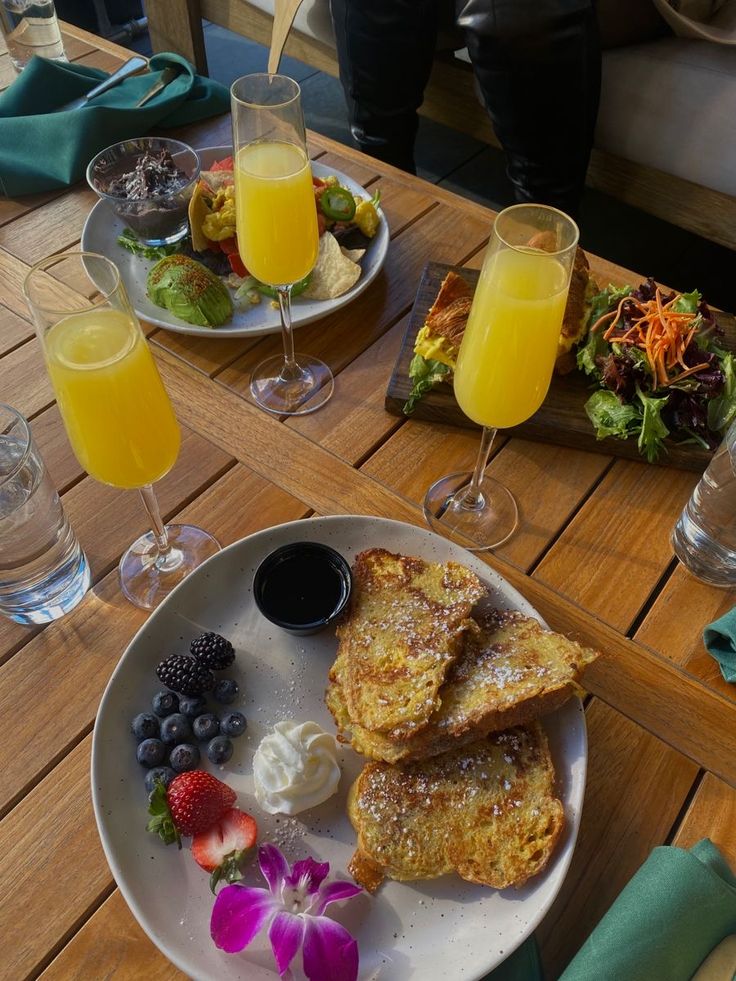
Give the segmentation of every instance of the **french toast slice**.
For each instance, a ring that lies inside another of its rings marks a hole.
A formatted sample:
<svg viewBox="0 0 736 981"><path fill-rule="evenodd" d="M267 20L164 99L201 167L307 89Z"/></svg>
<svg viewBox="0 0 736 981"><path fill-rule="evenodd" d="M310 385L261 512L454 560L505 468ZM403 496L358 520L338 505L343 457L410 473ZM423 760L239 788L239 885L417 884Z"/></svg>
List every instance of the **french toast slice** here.
<svg viewBox="0 0 736 981"><path fill-rule="evenodd" d="M461 653L464 634L475 626L469 615L474 605L487 590L473 572L454 562L434 563L373 548L358 554L353 565L353 587L348 615L337 629L339 644L338 653L329 675L331 683L339 685L350 719L367 730L385 733L392 739L399 739L421 730L439 704L439 690L451 665Z"/></svg>
<svg viewBox="0 0 736 981"><path fill-rule="evenodd" d="M534 619L514 611L485 610L474 613L479 630L465 634L463 653L450 669L440 692L441 703L424 729L398 741L380 732L371 732L352 721L340 686L334 682L327 687L326 702L335 719L341 741L349 741L356 751L367 757L392 763L423 759L469 743L489 733L525 723L557 709L576 691L584 669L599 656L596 651L584 647L560 634L545 629Z"/></svg>
<svg viewBox="0 0 736 981"><path fill-rule="evenodd" d="M519 886L545 868L564 827L564 807L554 792L554 770L544 730L538 722L529 726L509 729L427 760L397 765L375 762L367 763L349 791L347 812L357 834L357 848L348 868L355 879L372 893L386 876L400 881L432 878L454 871L468 881L498 889Z"/></svg>

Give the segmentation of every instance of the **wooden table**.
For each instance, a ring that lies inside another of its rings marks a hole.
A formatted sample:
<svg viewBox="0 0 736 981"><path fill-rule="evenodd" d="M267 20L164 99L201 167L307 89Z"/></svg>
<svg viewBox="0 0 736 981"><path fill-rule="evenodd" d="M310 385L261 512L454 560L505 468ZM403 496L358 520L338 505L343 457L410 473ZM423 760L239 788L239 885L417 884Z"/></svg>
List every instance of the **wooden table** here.
<svg viewBox="0 0 736 981"><path fill-rule="evenodd" d="M673 560L669 533L696 480L696 475L507 437L498 442L489 471L509 484L521 505L521 528L512 540L487 560L524 593L551 625L607 653L587 675L590 752L587 793L578 845L565 886L537 933L549 977L554 979L654 845L689 845L707 834L736 862L736 697L702 647L701 627L734 604L735 595L698 584ZM0 979L167 979L181 976L145 937L119 895L102 852L90 802L89 757L96 708L109 676L145 615L123 601L115 569L122 551L146 526L138 495L100 485L82 472L68 445L20 289L29 266L45 255L75 247L95 195L80 185L64 193L0 201L0 397L27 414L72 522L92 564L94 589L71 615L41 631L0 620L0 716L3 732L0 809L0 934L4 939ZM312 416L281 422L254 408L247 395L250 367L280 346L279 336L249 339L191 338L152 328L149 340L185 433L178 463L160 485L161 511L206 525L224 545L276 523L313 515L356 513L383 515L423 525L419 503L428 484L441 473L471 467L477 446L476 433L393 417L384 411L384 395L422 268L428 259L478 266L489 232L491 212L316 135L310 141L312 156L380 192L392 234L384 271L359 300L325 320L298 330L298 347L326 359L337 377L334 399ZM64 39L71 59L111 69L129 53L80 30L67 28ZM181 132L196 147L230 142L230 118L221 117ZM594 258L594 272L602 281L635 282L635 274ZM5 55L0 55L0 78L10 81Z"/></svg>

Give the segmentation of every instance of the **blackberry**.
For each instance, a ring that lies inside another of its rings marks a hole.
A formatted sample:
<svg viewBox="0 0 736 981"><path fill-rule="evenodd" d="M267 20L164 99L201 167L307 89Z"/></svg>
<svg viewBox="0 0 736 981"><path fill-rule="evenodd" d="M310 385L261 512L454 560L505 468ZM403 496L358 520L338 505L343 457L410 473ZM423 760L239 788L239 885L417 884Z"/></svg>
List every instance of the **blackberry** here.
<svg viewBox="0 0 736 981"><path fill-rule="evenodd" d="M158 679L174 691L187 696L196 696L212 689L214 685L214 677L211 671L192 657L185 655L174 654L160 662L156 669Z"/></svg>
<svg viewBox="0 0 736 981"><path fill-rule="evenodd" d="M233 751L233 746L231 740L224 736L217 736L211 740L207 745L207 758L214 764L220 765L225 763L231 758Z"/></svg>
<svg viewBox="0 0 736 981"><path fill-rule="evenodd" d="M229 704L233 702L239 693L239 687L237 683L234 679L226 678L218 680L215 684L213 694L216 701L222 704Z"/></svg>
<svg viewBox="0 0 736 981"><path fill-rule="evenodd" d="M190 652L200 663L211 670L222 670L232 664L235 658L235 653L232 644L223 637L213 632L206 632L191 642Z"/></svg>
<svg viewBox="0 0 736 981"><path fill-rule="evenodd" d="M223 735L231 737L238 737L246 730L247 724L245 716L240 712L235 711L228 713L221 718L220 725L220 730Z"/></svg>
<svg viewBox="0 0 736 981"><path fill-rule="evenodd" d="M198 741L208 741L220 734L220 725L219 721L215 715L211 713L206 713L197 717L193 722L192 727L194 735Z"/></svg>

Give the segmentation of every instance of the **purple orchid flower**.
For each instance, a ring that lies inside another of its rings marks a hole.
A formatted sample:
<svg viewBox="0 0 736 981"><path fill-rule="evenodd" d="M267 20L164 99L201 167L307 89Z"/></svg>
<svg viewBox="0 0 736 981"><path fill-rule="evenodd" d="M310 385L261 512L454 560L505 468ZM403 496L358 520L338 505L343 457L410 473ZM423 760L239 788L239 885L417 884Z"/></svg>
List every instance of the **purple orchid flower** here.
<svg viewBox="0 0 736 981"><path fill-rule="evenodd" d="M292 870L278 847L268 843L259 848L258 856L260 868L269 888L248 887L238 883L224 887L217 896L211 916L211 934L216 946L229 953L239 952L249 945L262 929L267 928L277 968L281 976L286 973L300 948L303 952L303 969L309 981L356 981L358 968L358 943L343 926L323 915L326 908L332 902L351 898L362 891L360 887L343 880L325 881L329 871L329 863L318 863L309 858L296 862Z"/></svg>

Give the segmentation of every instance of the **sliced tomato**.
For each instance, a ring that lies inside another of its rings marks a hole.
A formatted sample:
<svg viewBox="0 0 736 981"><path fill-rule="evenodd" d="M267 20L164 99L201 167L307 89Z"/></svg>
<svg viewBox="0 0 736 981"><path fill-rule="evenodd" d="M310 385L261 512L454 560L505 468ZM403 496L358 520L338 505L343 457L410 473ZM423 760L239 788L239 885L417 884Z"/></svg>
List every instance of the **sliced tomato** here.
<svg viewBox="0 0 736 981"><path fill-rule="evenodd" d="M212 164L209 169L211 171L233 171L233 158L232 155Z"/></svg>
<svg viewBox="0 0 736 981"><path fill-rule="evenodd" d="M207 249L214 252L218 252L222 251L221 248L220 243L214 240L207 239Z"/></svg>
<svg viewBox="0 0 736 981"><path fill-rule="evenodd" d="M237 240L235 236L231 236L231 237L220 241L219 244L222 252L228 255L238 252Z"/></svg>
<svg viewBox="0 0 736 981"><path fill-rule="evenodd" d="M312 178L313 185L317 188L322 188L325 186L326 182L322 179L313 175Z"/></svg>
<svg viewBox="0 0 736 981"><path fill-rule="evenodd" d="M237 252L228 253L228 261L233 272L240 277L245 277L249 275L248 271L244 265L241 258Z"/></svg>

